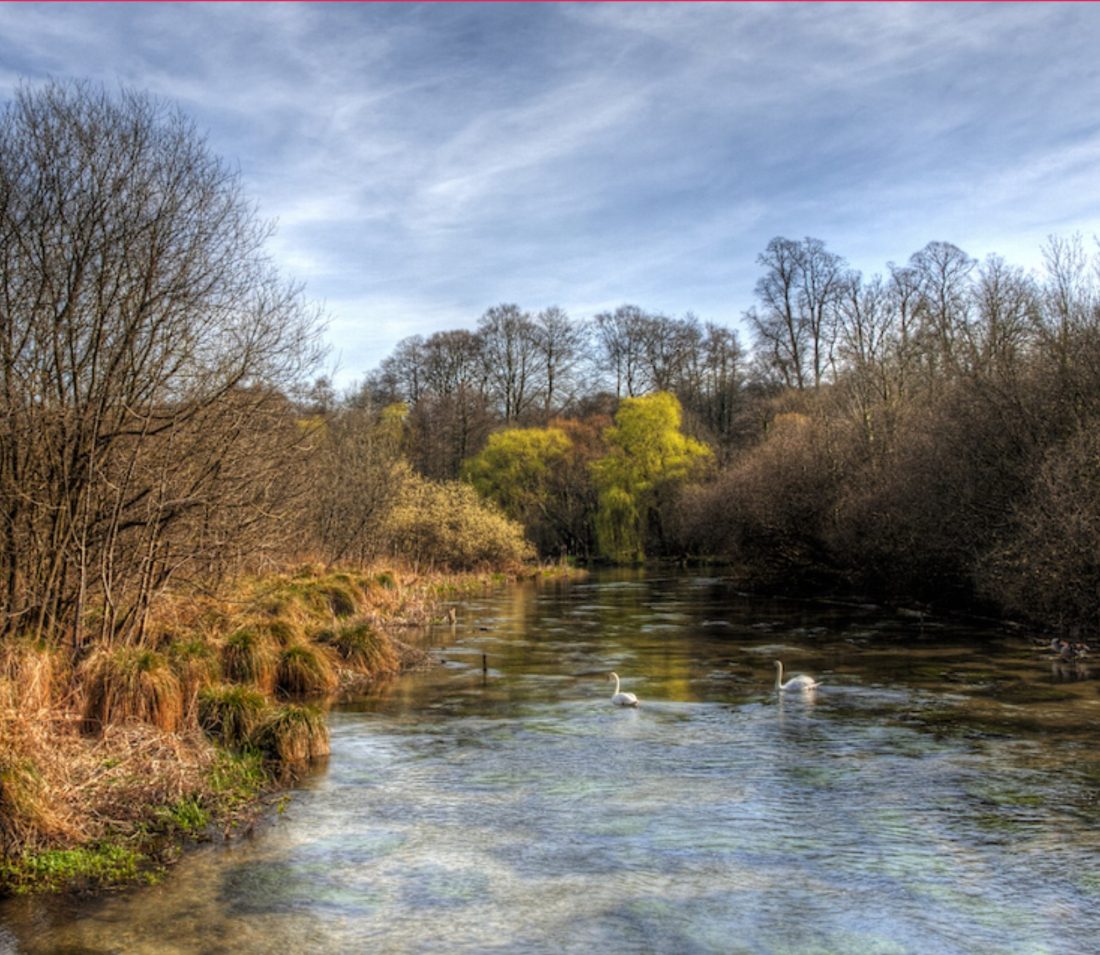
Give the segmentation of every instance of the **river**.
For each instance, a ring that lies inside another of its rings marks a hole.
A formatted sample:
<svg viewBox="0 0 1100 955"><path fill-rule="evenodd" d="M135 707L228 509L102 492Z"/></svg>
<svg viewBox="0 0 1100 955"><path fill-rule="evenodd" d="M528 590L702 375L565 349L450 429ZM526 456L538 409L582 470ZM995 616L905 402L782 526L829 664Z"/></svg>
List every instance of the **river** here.
<svg viewBox="0 0 1100 955"><path fill-rule="evenodd" d="M275 953L596 952L925 955L956 953L1091 953L1100 948L1100 757L1095 744L1100 695L1087 667L1055 664L1029 634L837 603L766 600L741 594L721 578L684 574L614 573L575 583L519 586L459 605L457 625L434 628L425 638L439 665L403 676L330 713L332 756L305 779L285 809L250 838L189 852L160 885L84 900L14 899L0 905L0 953ZM823 681L813 693L779 696L773 689L774 659ZM610 670L642 701L636 710L611 705Z"/></svg>

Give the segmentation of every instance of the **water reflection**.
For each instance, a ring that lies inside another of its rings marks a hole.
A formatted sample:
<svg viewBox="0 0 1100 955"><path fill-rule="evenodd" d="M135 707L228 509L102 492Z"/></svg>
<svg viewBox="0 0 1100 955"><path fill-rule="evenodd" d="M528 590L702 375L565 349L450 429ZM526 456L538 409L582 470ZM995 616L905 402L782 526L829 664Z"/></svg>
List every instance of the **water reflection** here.
<svg viewBox="0 0 1100 955"><path fill-rule="evenodd" d="M585 952L608 947L637 952L1055 952L1089 952L1100 925L1100 838L1095 823L1097 686L1086 673L1065 681L1027 638L894 615L877 608L757 600L735 593L717 578L629 575L570 586L519 589L462 605L456 624L427 636L439 666L395 680L332 715L333 757L296 796L285 814L250 841L192 854L164 885L98 901L59 904L20 900L4 906L0 951L244 952L461 951ZM813 694L774 694L774 658L824 681ZM643 701L637 710L611 706L606 673L615 669Z"/></svg>

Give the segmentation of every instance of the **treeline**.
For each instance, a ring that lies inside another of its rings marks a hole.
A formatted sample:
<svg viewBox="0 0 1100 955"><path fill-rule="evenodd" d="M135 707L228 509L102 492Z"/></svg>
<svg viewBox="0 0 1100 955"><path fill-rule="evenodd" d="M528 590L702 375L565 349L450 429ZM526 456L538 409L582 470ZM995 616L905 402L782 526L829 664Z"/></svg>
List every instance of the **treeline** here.
<svg viewBox="0 0 1100 955"><path fill-rule="evenodd" d="M491 308L473 331L445 331L403 340L335 414L374 408L404 408L400 444L416 471L438 477L465 476L526 526L542 552L609 556L720 557L736 562L750 578L793 587L812 582L907 598L981 604L1062 626L1095 626L1100 582L1100 458L1100 259L1075 237L1048 240L1039 273L1028 272L994 255L979 263L950 242L931 242L904 263L867 279L819 240L775 238L760 256L755 305L744 316L754 341L746 355L733 332L688 316L676 319L628 305L586 321L571 321L556 307L532 314L513 304ZM673 395L683 410L683 431L715 452L707 466L671 472L609 497L599 461L614 453L623 399ZM616 500L642 537L636 546L616 547L606 525Z"/></svg>
<svg viewBox="0 0 1100 955"><path fill-rule="evenodd" d="M360 385L341 397L317 374L320 315L274 269L263 249L269 230L241 193L239 180L179 113L140 94L111 95L79 83L21 90L0 118L0 634L84 644L145 642L155 598L169 588L210 589L227 577L308 557L332 563L399 557L416 566L459 570L521 562L533 554L519 526L541 555L638 560L646 557L727 559L753 578L792 587L814 582L914 598L980 602L1055 624L1093 626L1100 587L1100 484L1095 433L1100 399L1100 265L1079 238L1048 240L1043 268L1032 274L993 256L979 263L948 242L933 242L880 275L865 278L817 239L774 239L761 254L747 350L729 327L626 305L581 321L552 306L534 313L509 303L490 308L475 327L407 338Z"/></svg>

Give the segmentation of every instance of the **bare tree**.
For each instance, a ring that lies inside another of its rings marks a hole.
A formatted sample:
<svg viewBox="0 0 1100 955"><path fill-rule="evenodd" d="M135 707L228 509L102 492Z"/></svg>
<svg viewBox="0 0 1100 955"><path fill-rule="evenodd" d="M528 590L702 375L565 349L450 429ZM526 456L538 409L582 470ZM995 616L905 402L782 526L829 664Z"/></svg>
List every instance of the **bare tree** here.
<svg viewBox="0 0 1100 955"><path fill-rule="evenodd" d="M565 311L555 305L539 311L534 320L534 341L542 367L543 416L547 420L553 415L561 412L573 395L575 369L583 351L587 336L585 327L570 320Z"/></svg>
<svg viewBox="0 0 1100 955"><path fill-rule="evenodd" d="M622 305L613 312L601 312L594 317L594 333L597 345L597 361L603 373L600 377L614 377L614 393L616 397L634 397L645 393L648 387L644 372L645 341L648 331L648 316L641 308L631 305Z"/></svg>
<svg viewBox="0 0 1100 955"><path fill-rule="evenodd" d="M977 262L952 243L933 241L911 256L909 264L915 275L919 292L917 312L920 323L923 349L928 365L930 379L934 381L964 369L965 355L961 346L967 340L973 299L971 277Z"/></svg>
<svg viewBox="0 0 1100 955"><path fill-rule="evenodd" d="M490 394L496 401L505 422L510 423L522 417L540 398L537 376L541 371L537 327L529 315L514 304L503 304L488 309L479 321L478 332L486 381Z"/></svg>
<svg viewBox="0 0 1100 955"><path fill-rule="evenodd" d="M44 636L64 632L79 642L90 606L103 604L101 635L140 634L149 600L184 562L172 532L200 511L217 512L221 501L245 501L238 484L223 481L235 453L255 436L250 426L278 403L278 389L300 381L317 360L317 315L303 304L299 291L277 278L262 250L270 231L240 194L239 176L211 154L191 123L174 109L138 93L110 95L90 85L54 83L39 89L22 88L0 117L0 301L4 317L0 334L0 496L4 501L0 633L29 630Z"/></svg>
<svg viewBox="0 0 1100 955"><path fill-rule="evenodd" d="M808 237L799 242L781 237L771 240L757 262L765 268L765 273L757 283L755 292L760 300L760 309L751 309L746 316L754 331L761 354L786 386L801 389L820 386L831 363L831 350L835 333L835 310L844 285L845 274L844 259L826 249L823 241Z"/></svg>

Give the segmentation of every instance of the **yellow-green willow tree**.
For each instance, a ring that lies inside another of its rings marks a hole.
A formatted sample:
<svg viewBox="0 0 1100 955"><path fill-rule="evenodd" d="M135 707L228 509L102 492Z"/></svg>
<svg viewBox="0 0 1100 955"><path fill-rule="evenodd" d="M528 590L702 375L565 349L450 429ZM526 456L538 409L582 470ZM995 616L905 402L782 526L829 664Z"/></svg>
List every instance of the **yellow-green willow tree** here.
<svg viewBox="0 0 1100 955"><path fill-rule="evenodd" d="M603 432L608 454L592 463L592 475L598 491L596 526L598 546L603 555L619 562L644 560L646 533L662 492L689 476L693 470L711 457L709 448L681 432L682 408L676 397L667 391L644 396L623 399L612 425Z"/></svg>
<svg viewBox="0 0 1100 955"><path fill-rule="evenodd" d="M492 434L483 450L464 464L462 477L484 497L494 502L511 518L523 524L542 553L550 552L560 536L560 526L565 518L561 497L570 492L559 479L572 448L572 442L560 427L542 428L514 428Z"/></svg>

